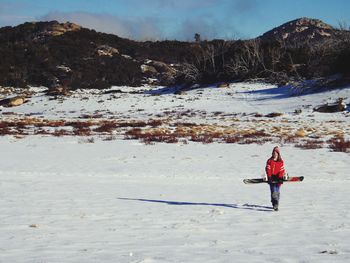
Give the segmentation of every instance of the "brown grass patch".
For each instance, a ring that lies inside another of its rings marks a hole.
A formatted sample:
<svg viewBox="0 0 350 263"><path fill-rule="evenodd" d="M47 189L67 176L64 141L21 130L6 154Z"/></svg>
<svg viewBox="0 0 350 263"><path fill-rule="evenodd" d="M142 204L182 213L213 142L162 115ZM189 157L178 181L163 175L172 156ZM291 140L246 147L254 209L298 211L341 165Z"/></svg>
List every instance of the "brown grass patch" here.
<svg viewBox="0 0 350 263"><path fill-rule="evenodd" d="M296 146L296 147L304 149L319 149L324 147L324 142L320 140L306 140L294 145Z"/></svg>
<svg viewBox="0 0 350 263"><path fill-rule="evenodd" d="M99 127L94 129L95 132L102 133L112 133L117 127L117 123L116 123L112 121L110 122L103 122Z"/></svg>
<svg viewBox="0 0 350 263"><path fill-rule="evenodd" d="M350 152L350 140L347 140L343 137L335 137L329 140L328 139L329 147L331 150L335 152Z"/></svg>

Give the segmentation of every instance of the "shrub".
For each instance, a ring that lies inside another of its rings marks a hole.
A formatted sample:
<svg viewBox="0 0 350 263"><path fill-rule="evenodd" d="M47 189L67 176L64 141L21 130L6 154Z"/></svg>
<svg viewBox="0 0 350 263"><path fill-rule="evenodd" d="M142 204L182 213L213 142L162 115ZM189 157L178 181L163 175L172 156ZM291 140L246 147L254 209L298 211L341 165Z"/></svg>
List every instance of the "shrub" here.
<svg viewBox="0 0 350 263"><path fill-rule="evenodd" d="M99 127L94 129L95 132L104 133L111 133L115 128L116 130L117 124L113 122L104 122L106 123L102 123Z"/></svg>
<svg viewBox="0 0 350 263"><path fill-rule="evenodd" d="M147 144L153 144L153 142L158 142L173 143L177 143L178 141L178 140L175 135L163 135L145 134L141 139L141 141Z"/></svg>
<svg viewBox="0 0 350 263"><path fill-rule="evenodd" d="M67 126L72 126L73 128L80 129L88 128L93 125L94 125L94 123L86 121L77 121L73 122L68 122L64 124Z"/></svg>
<svg viewBox="0 0 350 263"><path fill-rule="evenodd" d="M125 137L124 138L128 140L137 139L139 139L142 135L142 130L139 128L134 128L130 130L125 133Z"/></svg>
<svg viewBox="0 0 350 263"><path fill-rule="evenodd" d="M324 142L320 140L308 140L304 141L295 145L296 147L304 149L316 149L323 148L324 144Z"/></svg>
<svg viewBox="0 0 350 263"><path fill-rule="evenodd" d="M328 141L329 145L329 148L333 150L331 151L338 152L350 152L350 140L346 140L343 136L339 137L335 137L331 139Z"/></svg>
<svg viewBox="0 0 350 263"><path fill-rule="evenodd" d="M150 120L146 123L150 126L155 127L161 126L163 122L162 120Z"/></svg>
<svg viewBox="0 0 350 263"><path fill-rule="evenodd" d="M148 125L147 122L143 121L129 121L131 122L126 122L118 123L118 127L146 127Z"/></svg>
<svg viewBox="0 0 350 263"><path fill-rule="evenodd" d="M116 136L108 136L104 138L103 137L103 141L111 141L116 140Z"/></svg>
<svg viewBox="0 0 350 263"><path fill-rule="evenodd" d="M241 139L241 137L235 135L231 135L229 136L225 136L223 139L225 143L238 143Z"/></svg>
<svg viewBox="0 0 350 263"><path fill-rule="evenodd" d="M89 127L74 127L73 132L74 135L83 136L87 136L91 135L91 131Z"/></svg>
<svg viewBox="0 0 350 263"><path fill-rule="evenodd" d="M208 144L213 142L214 141L212 136L211 136L207 134L205 135L192 135L190 139L191 141L198 142L202 142L204 144Z"/></svg>

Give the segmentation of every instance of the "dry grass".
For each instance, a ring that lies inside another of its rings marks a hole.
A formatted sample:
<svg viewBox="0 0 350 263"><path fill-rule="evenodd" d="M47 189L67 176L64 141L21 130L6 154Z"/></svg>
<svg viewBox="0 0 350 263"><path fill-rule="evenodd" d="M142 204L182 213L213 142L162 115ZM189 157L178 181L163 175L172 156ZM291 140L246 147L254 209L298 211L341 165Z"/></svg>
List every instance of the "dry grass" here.
<svg viewBox="0 0 350 263"><path fill-rule="evenodd" d="M142 132L141 128L134 128L130 130L125 133L125 137L124 138L128 140L137 139L141 138L142 134Z"/></svg>
<svg viewBox="0 0 350 263"><path fill-rule="evenodd" d="M190 139L191 141L196 142L200 142L204 144L213 143L214 141L214 137L209 134L205 134L207 135L192 135Z"/></svg>
<svg viewBox="0 0 350 263"><path fill-rule="evenodd" d="M156 142L172 143L176 143L179 141L177 136L169 130L167 129L153 129L143 130L139 128L133 128L125 133L125 139L137 139L141 141L146 144L152 144Z"/></svg>
<svg viewBox="0 0 350 263"><path fill-rule="evenodd" d="M95 132L100 133L112 133L117 127L117 123L113 121L108 121L110 122L103 122L103 123L99 125L99 127L94 129Z"/></svg>
<svg viewBox="0 0 350 263"><path fill-rule="evenodd" d="M70 134L67 130L61 129L57 129L52 133L47 133L57 137L61 137L70 135Z"/></svg>
<svg viewBox="0 0 350 263"><path fill-rule="evenodd" d="M302 128L298 129L295 133L295 136L298 137L305 137L306 135L306 131Z"/></svg>
<svg viewBox="0 0 350 263"><path fill-rule="evenodd" d="M324 141L318 140L305 140L299 143L295 144L296 147L304 149L319 149L324 147Z"/></svg>
<svg viewBox="0 0 350 263"><path fill-rule="evenodd" d="M333 138L329 140L328 139L329 147L330 149L335 152L346 152L344 153L350 152L350 140L347 140L343 137L341 137L337 136Z"/></svg>
<svg viewBox="0 0 350 263"><path fill-rule="evenodd" d="M157 142L172 143L188 143L188 141L197 142L206 144L215 142L222 143L253 144L263 144L269 142L290 143L302 149L315 149L327 147L333 151L342 152L350 152L350 141L345 139L343 133L339 132L343 126L342 123L336 122L337 125L311 126L313 125L302 126L298 129L286 122L279 122L278 125L271 121L258 119L230 119L231 123L227 125L211 124L201 124L183 121L177 119L177 112L172 118L170 116L145 120L141 120L125 119L121 120L111 119L68 120L49 120L26 116L15 115L4 120L0 120L0 136L9 135L20 137L28 135L35 135L63 137L64 136L82 136L84 137L101 135L103 140L116 140L115 135L124 135L124 139L135 140L139 140L146 144L153 144ZM185 115L192 115L194 111L186 111L178 113ZM326 142L321 140L330 136L334 137Z"/></svg>
<svg viewBox="0 0 350 263"><path fill-rule="evenodd" d="M254 143L262 144L272 140L271 136L263 131L249 130L243 130L241 131L222 126L210 125L202 125L186 123L177 123L172 125L176 129L152 128L147 129L133 128L125 133L125 139L138 139L144 142L160 142L173 143L181 140L189 140L195 142L200 142L206 144L216 142L249 144Z"/></svg>

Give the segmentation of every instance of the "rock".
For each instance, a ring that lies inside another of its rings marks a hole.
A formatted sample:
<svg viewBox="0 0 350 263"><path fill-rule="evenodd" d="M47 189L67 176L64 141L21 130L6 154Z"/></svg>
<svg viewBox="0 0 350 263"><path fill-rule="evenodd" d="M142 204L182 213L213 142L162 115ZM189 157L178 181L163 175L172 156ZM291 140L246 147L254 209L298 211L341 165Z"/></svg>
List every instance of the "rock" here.
<svg viewBox="0 0 350 263"><path fill-rule="evenodd" d="M177 72L176 69L175 69L169 65L163 62L157 61L151 61L151 60L147 62L147 65L152 67L158 72L159 76L158 75L159 82L158 84L167 86L175 84L175 80Z"/></svg>
<svg viewBox="0 0 350 263"><path fill-rule="evenodd" d="M68 22L64 23L59 23L56 21L52 21L47 23L45 27L40 31L35 34L33 38L34 41L38 41L45 40L47 37L58 36L65 34L67 32L71 32L78 31L82 29L82 27L76 24ZM40 23L34 22L32 23L27 23L33 25L37 24L37 25L41 23L39 22Z"/></svg>
<svg viewBox="0 0 350 263"><path fill-rule="evenodd" d="M67 32L73 31L77 31L81 30L82 27L76 24L68 22L64 23L53 23L51 29L49 26L48 31L54 36L58 36L63 34Z"/></svg>
<svg viewBox="0 0 350 263"><path fill-rule="evenodd" d="M97 46L96 52L98 56L105 56L112 57L116 54L120 54L119 53L118 49L111 47L107 45L102 45L98 47Z"/></svg>
<svg viewBox="0 0 350 263"><path fill-rule="evenodd" d="M279 117L283 115L283 113L279 112L271 112L273 113L266 114L265 117L270 118L274 118Z"/></svg>
<svg viewBox="0 0 350 263"><path fill-rule="evenodd" d="M295 134L295 136L300 137L305 137L306 135L306 131L302 128L301 128L297 130Z"/></svg>
<svg viewBox="0 0 350 263"><path fill-rule="evenodd" d="M149 62L149 65L153 67L157 70L157 72L163 73L176 74L176 70L165 63L164 62L156 61L153 61Z"/></svg>
<svg viewBox="0 0 350 263"><path fill-rule="evenodd" d="M154 78L147 78L145 81L146 84L155 86L156 85L160 85L160 83L158 79Z"/></svg>
<svg viewBox="0 0 350 263"><path fill-rule="evenodd" d="M55 67L57 68L56 69L61 71L65 73L68 73L72 71L69 67L63 65L59 65Z"/></svg>
<svg viewBox="0 0 350 263"><path fill-rule="evenodd" d="M25 96L14 96L16 97L8 98L4 99L0 101L0 106L9 107L14 107L19 106L23 104L28 101Z"/></svg>
<svg viewBox="0 0 350 263"><path fill-rule="evenodd" d="M124 54L120 55L126 59L132 60L133 58L131 56Z"/></svg>
<svg viewBox="0 0 350 263"><path fill-rule="evenodd" d="M143 64L142 66L141 64L141 69L142 73L147 74L153 75L158 73L158 71L152 66L148 66L150 65Z"/></svg>
<svg viewBox="0 0 350 263"><path fill-rule="evenodd" d="M46 95L53 96L57 96L61 95L62 96L66 96L70 95L70 93L68 89L66 87L62 86L57 86L49 88L47 92L46 91Z"/></svg>
<svg viewBox="0 0 350 263"><path fill-rule="evenodd" d="M108 90L103 92L103 94L118 94L127 93L119 89L116 90Z"/></svg>
<svg viewBox="0 0 350 263"><path fill-rule="evenodd" d="M314 108L314 111L325 113L328 113L341 112L346 110L347 106L343 99L341 97L337 102L330 104L328 104L328 103Z"/></svg>
<svg viewBox="0 0 350 263"><path fill-rule="evenodd" d="M173 74L165 72L163 74L162 72L160 76L159 77L159 83L160 85L169 86L174 85L176 81L176 74Z"/></svg>
<svg viewBox="0 0 350 263"><path fill-rule="evenodd" d="M230 84L226 82L222 82L224 83L219 83L217 84L217 88L229 88Z"/></svg>

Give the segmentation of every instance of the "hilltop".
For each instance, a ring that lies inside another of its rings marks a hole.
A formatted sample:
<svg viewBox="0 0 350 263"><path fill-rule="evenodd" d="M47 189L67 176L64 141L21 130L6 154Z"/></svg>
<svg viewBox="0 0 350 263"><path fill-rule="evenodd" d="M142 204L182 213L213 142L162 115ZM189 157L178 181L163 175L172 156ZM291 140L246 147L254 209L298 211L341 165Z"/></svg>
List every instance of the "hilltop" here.
<svg viewBox="0 0 350 263"><path fill-rule="evenodd" d="M343 32L327 24L320 20L316 19L305 18L301 18L286 23L271 30L263 34L260 38L264 41L285 41L289 43L297 43L314 42L325 41L328 39L336 37Z"/></svg>

